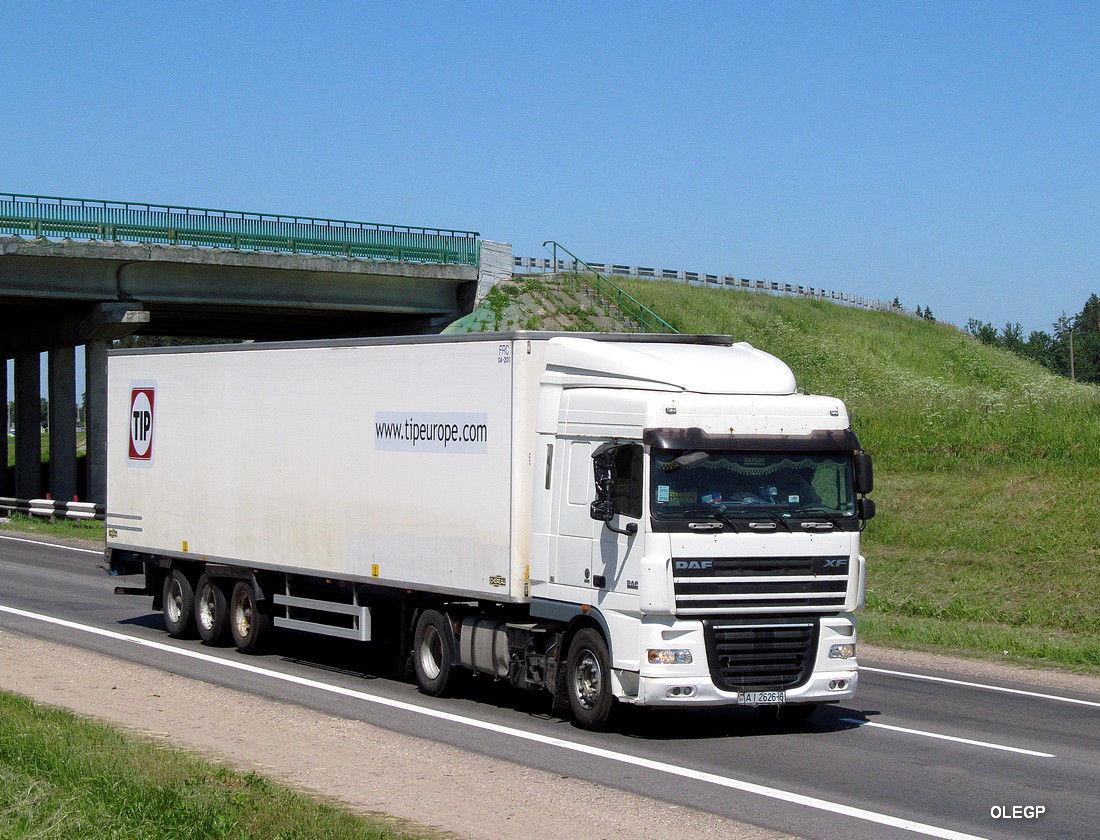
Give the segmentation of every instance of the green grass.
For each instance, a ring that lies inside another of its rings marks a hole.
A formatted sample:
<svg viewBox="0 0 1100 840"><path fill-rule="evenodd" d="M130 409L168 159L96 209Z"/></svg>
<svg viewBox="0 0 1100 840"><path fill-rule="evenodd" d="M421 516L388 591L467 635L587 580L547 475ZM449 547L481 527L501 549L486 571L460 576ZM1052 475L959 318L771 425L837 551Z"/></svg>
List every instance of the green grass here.
<svg viewBox="0 0 1100 840"><path fill-rule="evenodd" d="M7 840L41 838L48 840L164 840L218 840L222 838L360 840L389 840L433 836L382 817L365 816L294 791L253 773L243 774L120 732L60 710L40 706L24 698L0 693L0 838Z"/></svg>
<svg viewBox="0 0 1100 840"><path fill-rule="evenodd" d="M952 327L892 313L870 312L823 302L654 281L621 280L625 289L684 333L726 333L785 359L806 391L843 397L863 445L875 456L878 515L864 533L864 552L868 557L868 606L862 621L862 638L879 644L925 646L1100 671L1100 521L1095 513L1095 496L1100 470L1100 389L1067 381L1018 356L981 344Z"/></svg>
<svg viewBox="0 0 1100 840"><path fill-rule="evenodd" d="M15 513L6 520L0 520L0 529L35 534L42 536L94 540L102 542L104 538L104 523L98 520L80 519L48 518Z"/></svg>

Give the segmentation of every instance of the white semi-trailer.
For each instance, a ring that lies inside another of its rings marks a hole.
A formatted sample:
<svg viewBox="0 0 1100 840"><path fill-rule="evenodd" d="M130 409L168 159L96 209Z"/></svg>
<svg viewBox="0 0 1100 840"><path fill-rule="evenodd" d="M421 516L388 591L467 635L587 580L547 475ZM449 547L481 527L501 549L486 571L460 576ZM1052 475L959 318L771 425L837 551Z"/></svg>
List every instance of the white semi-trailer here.
<svg viewBox="0 0 1100 840"><path fill-rule="evenodd" d="M467 671L485 674L523 688L544 689L584 727L603 727L616 703L656 706L750 705L781 718L801 719L819 704L850 699L857 683L855 611L865 598L860 529L873 514L871 466L838 399L800 394L791 370L777 358L726 337L513 333L114 351L109 357L107 545L112 574L144 574L144 586L118 589L152 595L172 636L233 643L245 653L263 647L276 627L393 645L412 665L420 690L436 696L454 689Z"/></svg>

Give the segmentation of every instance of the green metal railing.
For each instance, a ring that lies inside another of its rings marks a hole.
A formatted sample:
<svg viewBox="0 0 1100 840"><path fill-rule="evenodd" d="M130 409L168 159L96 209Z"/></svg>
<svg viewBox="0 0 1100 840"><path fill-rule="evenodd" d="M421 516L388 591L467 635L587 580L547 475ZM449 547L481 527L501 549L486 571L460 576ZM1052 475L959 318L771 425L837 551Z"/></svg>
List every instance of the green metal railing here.
<svg viewBox="0 0 1100 840"><path fill-rule="evenodd" d="M579 275L578 266L583 266L586 274L593 275L594 280L585 279L598 295L618 307L620 311L637 323L643 332L679 334L678 330L605 276L594 269L586 262L555 241L551 240L542 244L552 252L553 258L552 266L554 271L558 270L559 264L558 251L560 250L572 258L572 272Z"/></svg>
<svg viewBox="0 0 1100 840"><path fill-rule="evenodd" d="M110 241L123 241L326 255L354 258L476 265L478 261L478 232L377 224L316 218L172 206L0 193L0 233Z"/></svg>

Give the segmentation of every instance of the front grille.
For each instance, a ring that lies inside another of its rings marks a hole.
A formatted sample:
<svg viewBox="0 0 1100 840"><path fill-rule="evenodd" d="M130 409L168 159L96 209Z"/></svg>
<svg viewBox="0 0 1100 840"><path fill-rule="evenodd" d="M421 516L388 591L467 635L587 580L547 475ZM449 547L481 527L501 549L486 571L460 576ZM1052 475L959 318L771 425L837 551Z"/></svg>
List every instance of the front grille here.
<svg viewBox="0 0 1100 840"><path fill-rule="evenodd" d="M719 620L705 621L704 626L710 671L717 686L727 691L764 691L792 689L804 683L811 675L818 636L818 618L812 617L804 620L749 618L737 621Z"/></svg>
<svg viewBox="0 0 1100 840"><path fill-rule="evenodd" d="M674 589L677 615L709 615L737 613L786 611L828 613L843 610L849 581L849 558L845 556L806 556L802 557L774 557L673 559Z"/></svg>

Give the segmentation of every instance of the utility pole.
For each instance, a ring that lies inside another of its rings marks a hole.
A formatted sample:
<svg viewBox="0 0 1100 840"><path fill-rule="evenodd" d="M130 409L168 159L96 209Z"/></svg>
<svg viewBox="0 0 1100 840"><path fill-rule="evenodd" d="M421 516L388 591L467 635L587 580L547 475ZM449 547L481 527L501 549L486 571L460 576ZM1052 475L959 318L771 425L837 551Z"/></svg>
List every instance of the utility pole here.
<svg viewBox="0 0 1100 840"><path fill-rule="evenodd" d="M1069 341L1070 363L1070 368L1071 380L1075 380L1075 360L1074 353L1073 330L1072 326L1069 330Z"/></svg>

